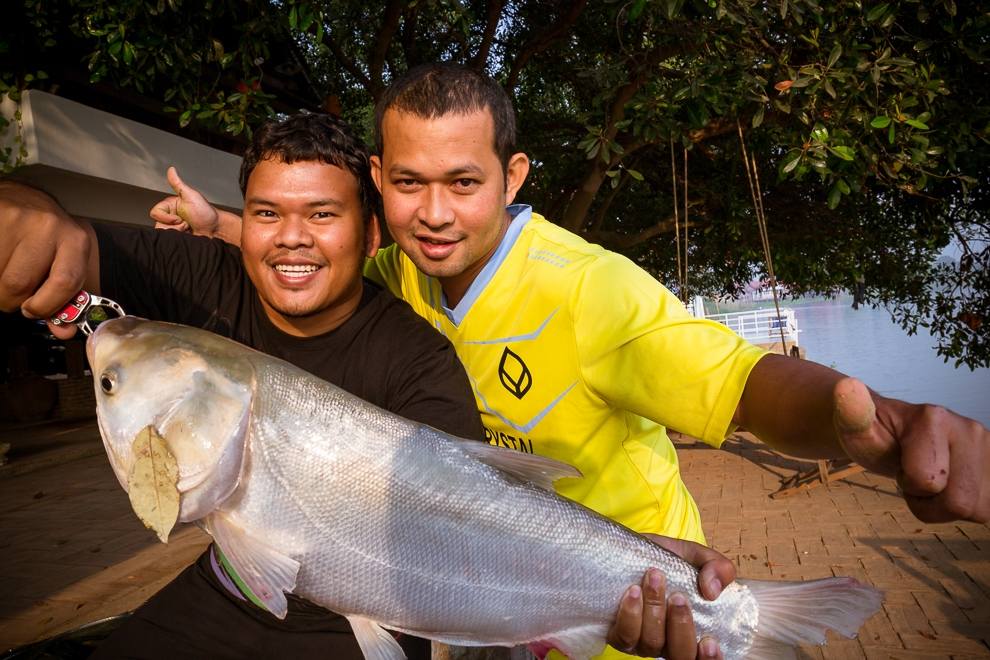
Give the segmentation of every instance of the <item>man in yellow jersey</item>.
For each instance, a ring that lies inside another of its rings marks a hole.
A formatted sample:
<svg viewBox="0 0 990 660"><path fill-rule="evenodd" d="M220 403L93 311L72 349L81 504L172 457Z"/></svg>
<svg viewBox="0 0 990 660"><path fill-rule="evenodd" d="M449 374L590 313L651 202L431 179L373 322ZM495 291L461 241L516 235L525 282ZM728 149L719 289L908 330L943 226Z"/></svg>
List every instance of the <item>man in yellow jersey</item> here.
<svg viewBox="0 0 990 660"><path fill-rule="evenodd" d="M745 342L718 323L692 318L673 295L628 259L588 243L522 205L511 205L530 168L527 156L514 151L515 127L512 105L501 87L484 75L457 65L433 64L415 69L388 88L376 107L376 156L372 156L372 174L382 193L385 218L396 244L378 252L365 273L385 283L453 342L473 384L489 442L550 456L576 465L586 477L578 483L562 484L561 492L637 530L703 541L697 508L682 483L665 427L675 428L717 446L734 426L743 426L788 455L812 457L849 456L872 470L898 477L909 507L921 520L990 520L990 433L983 425L937 407L910 404L873 394L860 382L812 362L769 354Z"/></svg>
<svg viewBox="0 0 990 660"><path fill-rule="evenodd" d="M566 461L581 469L584 480L560 484L560 492L638 531L704 541L697 508L683 484L666 427L693 435L717 447L734 427L744 426L779 451L809 458L847 456L877 472L897 477L909 507L922 521L990 520L990 430L939 407L915 405L879 396L858 381L811 362L764 353L717 324L690 317L674 296L630 261L563 230L514 200L529 171L528 157L514 151L515 121L510 101L498 84L481 74L455 65L428 65L413 70L386 90L376 109L377 156L372 157L372 173L383 195L385 219L396 244L378 252L365 274L384 283L452 341L472 383L489 442ZM621 607L642 608L641 593L632 589ZM217 231L215 223L193 223L199 231ZM633 630L625 646L641 651Z"/></svg>

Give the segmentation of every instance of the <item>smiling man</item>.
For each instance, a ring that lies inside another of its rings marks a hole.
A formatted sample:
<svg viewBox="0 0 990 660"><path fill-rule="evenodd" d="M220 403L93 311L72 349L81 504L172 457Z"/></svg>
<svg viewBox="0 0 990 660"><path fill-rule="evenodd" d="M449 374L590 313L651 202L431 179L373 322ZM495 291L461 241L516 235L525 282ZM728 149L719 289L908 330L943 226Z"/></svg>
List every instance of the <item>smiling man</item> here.
<svg viewBox="0 0 990 660"><path fill-rule="evenodd" d="M0 224L6 239L0 252L0 307L25 309L45 319L81 286L117 300L131 314L206 328L293 363L387 410L460 436L480 439L483 435L467 379L450 345L404 304L360 275L364 259L376 252L381 237L375 214L379 198L370 177L367 149L341 122L326 115L296 115L282 122L271 122L258 130L242 164L241 185L245 198L240 250L221 241L139 227L79 222L69 217L43 193L0 181ZM282 621L269 614L228 566L221 551L213 545L202 556L130 617L98 650L95 657L176 658L364 657L345 618L290 595L288 616ZM401 641L411 657L429 657L429 644L407 636Z"/></svg>

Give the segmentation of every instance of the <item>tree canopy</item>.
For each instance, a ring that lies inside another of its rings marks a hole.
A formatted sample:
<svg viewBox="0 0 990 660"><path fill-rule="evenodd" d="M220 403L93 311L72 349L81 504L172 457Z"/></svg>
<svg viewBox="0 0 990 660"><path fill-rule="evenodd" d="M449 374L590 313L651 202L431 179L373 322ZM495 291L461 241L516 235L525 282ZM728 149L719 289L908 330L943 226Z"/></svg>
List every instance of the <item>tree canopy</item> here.
<svg viewBox="0 0 990 660"><path fill-rule="evenodd" d="M373 103L393 77L424 61L453 60L490 72L515 100L520 130L519 145L534 160L532 175L520 197L555 222L631 257L681 295L732 296L767 269L754 207L763 207L776 276L796 295L850 289L868 303L885 305L905 328L930 327L942 356L972 366L990 366L990 232L988 205L990 6L985 1L733 0L633 0L553 2L542 0L390 0L377 5L353 0L118 0L17 0L0 37L0 92L39 87L77 97L100 93L163 127L234 149L254 125L273 112L322 108L343 115L369 138ZM742 144L756 166L748 175ZM758 177L759 200L750 193L752 177ZM953 259L939 258L951 244Z"/></svg>

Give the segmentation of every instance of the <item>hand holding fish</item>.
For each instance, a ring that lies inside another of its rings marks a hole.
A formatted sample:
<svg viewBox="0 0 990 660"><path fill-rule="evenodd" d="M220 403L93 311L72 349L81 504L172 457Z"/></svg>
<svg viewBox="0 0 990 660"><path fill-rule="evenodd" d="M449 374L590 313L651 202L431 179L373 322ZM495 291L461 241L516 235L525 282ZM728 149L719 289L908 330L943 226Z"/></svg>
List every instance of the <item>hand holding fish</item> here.
<svg viewBox="0 0 990 660"><path fill-rule="evenodd" d="M683 658L722 658L717 640L707 637L698 640L689 602L682 593L671 593L669 599L665 597L666 581L661 570L651 569L644 574L642 585L630 587L623 596L617 618L609 632L608 641L612 646L628 653L648 657L662 657L672 660ZM735 567L726 557L708 547L688 541L649 534L645 534L648 539L681 557L699 569L698 583L699 591L707 600L716 600L724 586L735 580Z"/></svg>
<svg viewBox="0 0 990 660"><path fill-rule="evenodd" d="M871 393L864 384L854 378L845 378L836 383L834 389L834 422L836 431L843 448L852 459L870 470L896 478L908 506L919 519L926 522L943 522L960 519L983 523L990 520L990 431L981 424L939 406L911 404Z"/></svg>
<svg viewBox="0 0 990 660"><path fill-rule="evenodd" d="M98 259L95 236L90 226L71 217L49 195L25 185L9 181L0 181L0 233L4 238L0 252L0 309L10 312L19 308L28 318L47 318L62 307L83 287L95 292L98 288ZM48 324L51 330L58 338L67 339L76 332L75 325L55 326Z"/></svg>

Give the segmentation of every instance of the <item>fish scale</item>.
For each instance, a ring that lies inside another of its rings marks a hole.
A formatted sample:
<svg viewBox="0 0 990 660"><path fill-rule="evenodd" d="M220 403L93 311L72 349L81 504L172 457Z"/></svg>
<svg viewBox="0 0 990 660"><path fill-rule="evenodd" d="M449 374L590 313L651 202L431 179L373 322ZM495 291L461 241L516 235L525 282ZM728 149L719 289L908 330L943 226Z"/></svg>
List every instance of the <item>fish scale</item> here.
<svg viewBox="0 0 990 660"><path fill-rule="evenodd" d="M726 657L776 657L796 643L822 641L829 626L850 636L880 605L879 593L848 578L801 583L740 580L728 586L716 601L706 601L697 590L697 569L644 537L551 491L549 481L570 473L554 461L453 437L386 412L289 364L201 330L128 318L103 323L88 341L94 373L110 368L121 385L120 392L97 392L100 425L116 471L131 465L126 435L161 418L155 399L172 406L168 423L211 430L191 434L158 428L183 471L182 456L201 456L205 449L182 444L209 442L223 476L239 465L237 483L212 483L212 473L181 499L181 520L198 520L214 537L238 573L275 614L285 615L284 589L348 617L364 651L401 658L401 650L379 626L455 644L556 647L576 658L600 653L623 592L653 566L665 573L668 591L687 594L699 633L717 638ZM153 389L141 382L166 366L175 377ZM208 411L216 408L224 424L212 428ZM181 377L182 360L188 361L190 373Z"/></svg>

